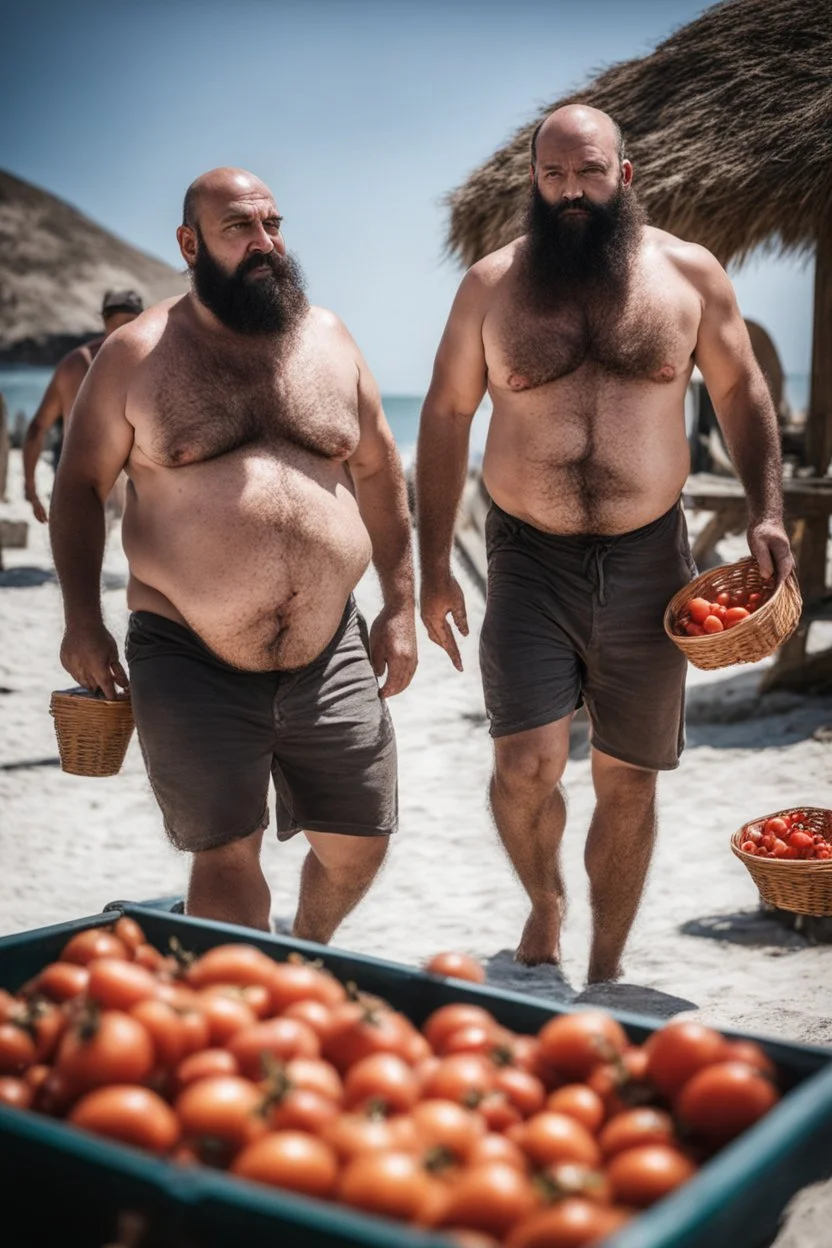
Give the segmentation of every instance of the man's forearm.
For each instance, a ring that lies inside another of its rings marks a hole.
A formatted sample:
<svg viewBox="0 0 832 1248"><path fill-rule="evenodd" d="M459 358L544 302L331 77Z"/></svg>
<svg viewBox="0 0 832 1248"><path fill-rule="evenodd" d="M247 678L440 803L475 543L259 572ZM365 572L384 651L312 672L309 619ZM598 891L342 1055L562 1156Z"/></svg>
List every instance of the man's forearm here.
<svg viewBox="0 0 832 1248"><path fill-rule="evenodd" d="M416 463L417 534L419 545L421 573L423 577L446 573L449 568L456 516L467 473L470 429L470 418L441 415L427 408L422 412Z"/></svg>
<svg viewBox="0 0 832 1248"><path fill-rule="evenodd" d="M720 401L717 413L732 461L745 491L751 520L766 520L781 521L783 513L782 470L780 438L776 415L766 387L764 394L751 387L738 388Z"/></svg>
<svg viewBox="0 0 832 1248"><path fill-rule="evenodd" d="M60 472L57 477L50 517L50 535L55 565L62 591L67 625L101 620L100 583L106 532L104 507L98 494L92 486L62 483Z"/></svg>
<svg viewBox="0 0 832 1248"><path fill-rule="evenodd" d="M36 488L36 471L38 462L43 449L44 437L43 431L30 424L23 441L22 455L24 474L24 485L27 490Z"/></svg>
<svg viewBox="0 0 832 1248"><path fill-rule="evenodd" d="M405 482L397 461L372 474L356 481L356 491L360 513L370 536L373 548L373 563L379 578L385 607L413 609L415 598L410 520Z"/></svg>

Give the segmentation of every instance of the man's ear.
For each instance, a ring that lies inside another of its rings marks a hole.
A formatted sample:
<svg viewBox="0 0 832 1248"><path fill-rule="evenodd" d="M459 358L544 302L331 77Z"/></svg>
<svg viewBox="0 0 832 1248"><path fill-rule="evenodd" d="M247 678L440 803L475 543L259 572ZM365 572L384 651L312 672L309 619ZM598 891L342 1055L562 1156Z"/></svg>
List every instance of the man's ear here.
<svg viewBox="0 0 832 1248"><path fill-rule="evenodd" d="M621 177L623 187L628 187L631 185L633 177L633 167L630 161L626 159L622 161L621 170Z"/></svg>
<svg viewBox="0 0 832 1248"><path fill-rule="evenodd" d="M196 260L197 248L197 240L195 231L191 226L185 225L180 225L177 230L176 235L182 257L191 268Z"/></svg>

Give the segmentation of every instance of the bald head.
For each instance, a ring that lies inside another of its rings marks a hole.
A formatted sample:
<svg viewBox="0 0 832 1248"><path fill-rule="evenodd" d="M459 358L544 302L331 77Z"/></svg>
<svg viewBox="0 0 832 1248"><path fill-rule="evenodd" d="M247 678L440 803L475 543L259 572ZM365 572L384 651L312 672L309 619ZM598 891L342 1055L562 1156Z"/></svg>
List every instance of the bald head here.
<svg viewBox="0 0 832 1248"><path fill-rule="evenodd" d="M228 203L238 201L243 202L273 198L269 189L258 177L243 169L230 167L220 167L201 175L193 181L186 191L183 206L183 225L196 229L200 213L206 204L217 207L222 212Z"/></svg>
<svg viewBox="0 0 832 1248"><path fill-rule="evenodd" d="M620 127L607 113L589 106L575 104L564 106L554 111L541 121L534 131L531 142L531 163L533 167L537 165L538 149L544 145L554 145L560 148L575 148L582 145L592 145L607 150L620 162L624 156L624 143Z"/></svg>

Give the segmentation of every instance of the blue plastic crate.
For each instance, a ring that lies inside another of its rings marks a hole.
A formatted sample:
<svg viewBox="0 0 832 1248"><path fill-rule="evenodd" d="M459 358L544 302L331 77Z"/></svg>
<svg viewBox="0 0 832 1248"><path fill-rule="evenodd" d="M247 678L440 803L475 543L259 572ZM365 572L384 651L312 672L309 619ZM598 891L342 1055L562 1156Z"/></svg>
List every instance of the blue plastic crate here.
<svg viewBox="0 0 832 1248"><path fill-rule="evenodd" d="M182 1169L123 1146L100 1141L49 1118L0 1108L0 1183L9 1207L30 1220L35 1236L11 1242L45 1248L60 1227L61 1248L99 1248L113 1232L117 1211L131 1207L145 1212L154 1228L153 1248L318 1248L367 1245L371 1248L438 1248L444 1238L413 1231L399 1224L237 1180L205 1168ZM605 1248L759 1248L770 1243L785 1205L799 1188L832 1173L832 1051L726 1030L726 1035L757 1040L780 1068L787 1091L780 1103L759 1123L703 1167L693 1180L609 1239ZM118 902L106 913L0 939L0 986L15 991L57 954L75 930L112 923L120 911L138 920L153 945L166 952L172 935L197 954L224 942L246 940L279 961L296 952L319 960L343 981L354 980L362 990L380 995L420 1025L435 1008L452 1000L485 1005L500 1022L516 1031L536 1032L546 1020L569 1009L526 996L428 975L417 969L333 948L171 913L169 898L147 903ZM666 1021L611 1010L637 1044Z"/></svg>

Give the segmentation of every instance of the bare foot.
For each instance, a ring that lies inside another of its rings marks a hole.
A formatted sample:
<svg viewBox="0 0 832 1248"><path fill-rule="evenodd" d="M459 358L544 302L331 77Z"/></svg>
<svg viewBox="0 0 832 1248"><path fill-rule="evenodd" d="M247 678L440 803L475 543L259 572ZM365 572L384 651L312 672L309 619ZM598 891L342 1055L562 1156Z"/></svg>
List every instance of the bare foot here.
<svg viewBox="0 0 832 1248"><path fill-rule="evenodd" d="M532 910L525 924L521 939L514 956L516 962L529 966L548 964L559 965L560 960L559 943L561 916L557 908L544 910Z"/></svg>

